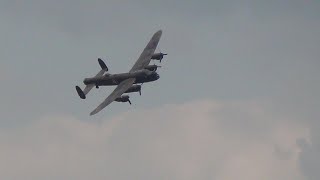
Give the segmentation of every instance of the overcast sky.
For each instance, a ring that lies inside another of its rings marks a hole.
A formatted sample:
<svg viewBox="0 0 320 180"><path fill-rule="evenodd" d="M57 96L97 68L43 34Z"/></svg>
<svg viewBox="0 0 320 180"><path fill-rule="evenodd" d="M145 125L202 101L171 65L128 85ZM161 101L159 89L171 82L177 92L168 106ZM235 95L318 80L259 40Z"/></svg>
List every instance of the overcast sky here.
<svg viewBox="0 0 320 180"><path fill-rule="evenodd" d="M319 119L320 105L320 0L273 0L269 1L255 0L200 0L196 1L160 0L137 1L121 0L77 0L52 1L46 0L0 0L0 81L2 85L0 96L0 169L1 179L19 180L66 179L114 179L118 180L131 179L189 179L254 180L258 179L293 180L320 180L320 123ZM82 79L95 75L99 70L97 58L105 59L111 73L128 71L134 63L153 34L160 28L163 32L157 51L168 53L158 71L161 77L158 81L144 84L141 97L136 93L130 95L133 105L113 103L95 116L89 116L90 112L106 98L113 88L109 86L91 90L86 100L80 100L73 86L79 85L83 88Z"/></svg>

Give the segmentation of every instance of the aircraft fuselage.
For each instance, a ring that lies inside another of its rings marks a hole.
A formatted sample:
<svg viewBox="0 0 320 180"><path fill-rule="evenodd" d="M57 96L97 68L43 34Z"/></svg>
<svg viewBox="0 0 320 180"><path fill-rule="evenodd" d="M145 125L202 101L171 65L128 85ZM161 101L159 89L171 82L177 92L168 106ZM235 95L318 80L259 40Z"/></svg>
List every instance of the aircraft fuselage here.
<svg viewBox="0 0 320 180"><path fill-rule="evenodd" d="M134 83L136 84L138 83L142 83L154 81L158 80L160 78L157 72L149 72L149 74L147 74L143 72L132 73L128 72L130 73L110 74L112 75L108 74L100 77L89 78L85 78L83 82L84 82L85 85L91 84L95 84L97 86L110 86L117 85L124 80L128 79L129 78L134 78L136 79Z"/></svg>

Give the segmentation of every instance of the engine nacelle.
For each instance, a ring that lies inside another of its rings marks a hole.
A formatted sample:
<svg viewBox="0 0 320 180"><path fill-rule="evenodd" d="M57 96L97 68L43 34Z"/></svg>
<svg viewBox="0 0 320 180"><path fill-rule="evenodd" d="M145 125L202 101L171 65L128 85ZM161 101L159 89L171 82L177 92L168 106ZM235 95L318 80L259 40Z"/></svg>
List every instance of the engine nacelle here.
<svg viewBox="0 0 320 180"><path fill-rule="evenodd" d="M153 65L149 65L144 68L150 71L156 71L158 67L159 67L161 66Z"/></svg>
<svg viewBox="0 0 320 180"><path fill-rule="evenodd" d="M168 55L164 53L156 53L152 55L151 59L158 60L160 60L160 63L161 61L165 55Z"/></svg>
<svg viewBox="0 0 320 180"><path fill-rule="evenodd" d="M128 95L124 95L115 99L116 102L129 102L130 106L131 104L131 102Z"/></svg>
<svg viewBox="0 0 320 180"><path fill-rule="evenodd" d="M131 87L126 91L125 92L125 93L138 92L139 92L141 96L141 85L132 85L132 87Z"/></svg>
<svg viewBox="0 0 320 180"><path fill-rule="evenodd" d="M154 72L147 69L140 69L142 70L138 70L134 72L128 74L130 74L130 77L144 76L148 76L152 74Z"/></svg>

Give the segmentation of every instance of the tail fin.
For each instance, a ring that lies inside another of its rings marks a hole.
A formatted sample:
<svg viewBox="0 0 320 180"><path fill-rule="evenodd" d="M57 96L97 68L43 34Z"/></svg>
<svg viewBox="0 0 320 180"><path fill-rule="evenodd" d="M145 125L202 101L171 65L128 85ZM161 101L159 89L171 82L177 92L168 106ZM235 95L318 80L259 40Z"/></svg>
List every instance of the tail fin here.
<svg viewBox="0 0 320 180"><path fill-rule="evenodd" d="M84 93L79 86L76 86L76 90L81 99L85 99L86 97Z"/></svg>
<svg viewBox="0 0 320 180"><path fill-rule="evenodd" d="M105 70L107 73L108 69L108 68L102 59L98 58L99 66L100 64L101 69Z"/></svg>
<svg viewBox="0 0 320 180"><path fill-rule="evenodd" d="M76 86L76 90L78 94L81 99L86 99L86 94L96 85L92 84L88 84L82 92L81 88L78 86ZM99 77L103 75L104 73L108 71L108 67L106 65L103 61L102 59L98 58L99 66L100 64L101 69L95 77Z"/></svg>

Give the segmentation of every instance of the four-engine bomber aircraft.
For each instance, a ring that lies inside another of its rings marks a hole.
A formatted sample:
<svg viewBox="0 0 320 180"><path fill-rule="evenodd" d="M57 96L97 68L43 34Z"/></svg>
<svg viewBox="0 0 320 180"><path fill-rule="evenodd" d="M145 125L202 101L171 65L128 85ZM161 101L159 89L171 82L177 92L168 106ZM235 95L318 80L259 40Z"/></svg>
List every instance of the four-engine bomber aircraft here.
<svg viewBox="0 0 320 180"><path fill-rule="evenodd" d="M139 92L141 96L141 85L136 85L139 83L143 83L148 82L155 81L159 79L159 75L156 71L159 66L155 65L149 65L151 59L159 60L161 62L163 56L168 54L160 53L154 53L159 41L162 34L161 29L154 34L149 42L132 68L128 73L113 74L105 73L108 72L108 68L104 62L99 58L98 61L101 68L100 72L95 76L91 78L85 78L83 82L86 86L83 92L80 87L76 86L77 94L84 100L89 92L95 85L97 89L100 86L107 86L118 85L111 94L95 109L89 114L92 115L97 113L114 101L119 102L129 102L131 105L131 102L128 95L121 95L124 93Z"/></svg>

